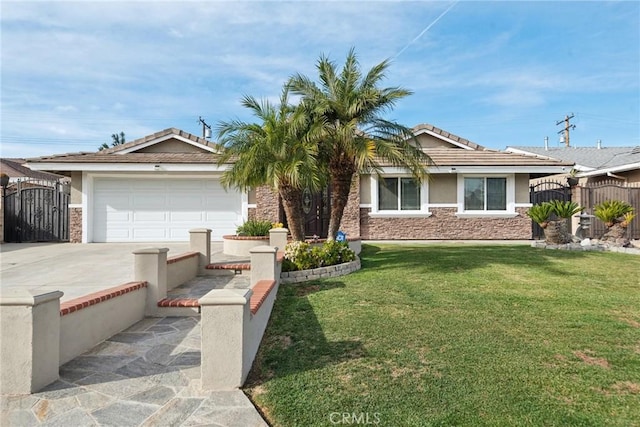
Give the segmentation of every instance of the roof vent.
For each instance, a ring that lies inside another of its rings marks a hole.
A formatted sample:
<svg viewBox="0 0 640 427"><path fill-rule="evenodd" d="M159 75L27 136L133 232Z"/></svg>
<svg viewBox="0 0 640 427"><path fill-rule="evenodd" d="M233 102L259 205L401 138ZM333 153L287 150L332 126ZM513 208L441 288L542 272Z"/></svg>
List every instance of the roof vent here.
<svg viewBox="0 0 640 427"><path fill-rule="evenodd" d="M602 142L599 138L597 141L596 147L597 149L601 149L602 147Z"/></svg>

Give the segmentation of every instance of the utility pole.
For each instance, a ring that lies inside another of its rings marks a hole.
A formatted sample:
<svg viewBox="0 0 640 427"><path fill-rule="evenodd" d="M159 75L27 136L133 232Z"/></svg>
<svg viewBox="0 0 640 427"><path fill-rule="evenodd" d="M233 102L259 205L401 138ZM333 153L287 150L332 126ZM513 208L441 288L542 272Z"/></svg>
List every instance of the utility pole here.
<svg viewBox="0 0 640 427"><path fill-rule="evenodd" d="M570 129L575 129L576 126L574 124L570 124L570 119L574 118L574 114L572 112L570 116L566 115L564 120L558 121L557 121L556 125L559 125L563 123L565 124L565 127L556 133L560 134L564 132L564 137L563 137L566 147L570 147Z"/></svg>
<svg viewBox="0 0 640 427"><path fill-rule="evenodd" d="M211 137L211 126L206 123L204 119L200 116L198 120L199 123L202 124L202 137L203 139L207 139Z"/></svg>

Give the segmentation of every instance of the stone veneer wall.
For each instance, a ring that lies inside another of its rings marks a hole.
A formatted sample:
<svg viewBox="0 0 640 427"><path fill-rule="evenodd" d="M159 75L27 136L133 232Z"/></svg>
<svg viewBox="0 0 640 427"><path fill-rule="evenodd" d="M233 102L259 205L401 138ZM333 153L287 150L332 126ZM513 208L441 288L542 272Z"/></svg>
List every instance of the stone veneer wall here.
<svg viewBox="0 0 640 427"><path fill-rule="evenodd" d="M511 218L457 218L455 215L457 208L431 208L432 216L427 218L373 218L369 217L370 208L360 208L361 239L388 240L394 239L401 240L421 239L446 240L514 240L531 239L531 220L526 214L527 208L516 208L518 216Z"/></svg>
<svg viewBox="0 0 640 427"><path fill-rule="evenodd" d="M253 213L249 212L250 218L253 214L253 219L262 220L268 220L272 222L279 222L280 206L278 194L273 192L269 186L262 186L255 189L256 207Z"/></svg>
<svg viewBox="0 0 640 427"><path fill-rule="evenodd" d="M82 208L69 208L69 241L72 243L82 243Z"/></svg>

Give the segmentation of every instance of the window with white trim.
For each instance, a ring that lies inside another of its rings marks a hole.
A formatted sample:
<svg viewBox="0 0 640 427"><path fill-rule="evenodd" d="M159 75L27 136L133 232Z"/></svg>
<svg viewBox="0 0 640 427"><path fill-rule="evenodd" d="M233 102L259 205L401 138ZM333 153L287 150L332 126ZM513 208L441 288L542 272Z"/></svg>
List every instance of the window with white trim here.
<svg viewBox="0 0 640 427"><path fill-rule="evenodd" d="M507 211L507 177L464 177L464 211Z"/></svg>
<svg viewBox="0 0 640 427"><path fill-rule="evenodd" d="M421 186L414 178L395 177L378 178L378 211L419 211L421 208Z"/></svg>

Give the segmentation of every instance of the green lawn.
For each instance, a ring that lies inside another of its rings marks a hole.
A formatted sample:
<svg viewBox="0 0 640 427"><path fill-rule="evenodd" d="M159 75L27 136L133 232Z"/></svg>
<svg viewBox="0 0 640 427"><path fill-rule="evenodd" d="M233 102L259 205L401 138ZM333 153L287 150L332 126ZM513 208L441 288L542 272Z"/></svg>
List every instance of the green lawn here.
<svg viewBox="0 0 640 427"><path fill-rule="evenodd" d="M439 245L365 245L361 255L363 270L347 276L297 285L281 286L271 319L246 390L273 426L304 426L359 425L408 426L457 425L640 426L640 256L609 253L555 251L519 246Z"/></svg>

